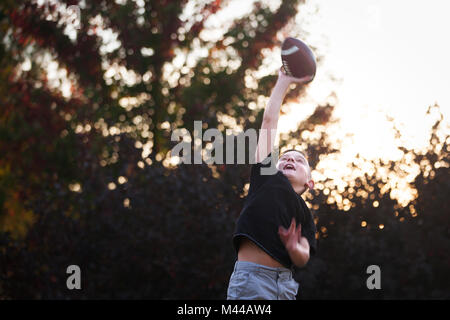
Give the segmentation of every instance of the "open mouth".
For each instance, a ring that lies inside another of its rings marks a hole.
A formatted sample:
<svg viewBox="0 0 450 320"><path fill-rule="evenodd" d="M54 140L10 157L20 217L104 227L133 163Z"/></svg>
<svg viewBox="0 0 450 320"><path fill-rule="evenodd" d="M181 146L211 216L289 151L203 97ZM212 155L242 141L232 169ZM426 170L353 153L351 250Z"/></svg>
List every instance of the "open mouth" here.
<svg viewBox="0 0 450 320"><path fill-rule="evenodd" d="M295 172L295 167L291 164L286 164L283 168L283 170L294 170Z"/></svg>

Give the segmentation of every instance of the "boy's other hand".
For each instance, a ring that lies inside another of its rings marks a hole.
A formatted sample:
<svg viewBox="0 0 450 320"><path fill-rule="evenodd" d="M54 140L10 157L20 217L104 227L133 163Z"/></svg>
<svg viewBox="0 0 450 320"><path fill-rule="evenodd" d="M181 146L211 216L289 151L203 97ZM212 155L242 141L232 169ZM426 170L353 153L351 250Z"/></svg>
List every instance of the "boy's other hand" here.
<svg viewBox="0 0 450 320"><path fill-rule="evenodd" d="M297 228L295 218L292 218L291 224L288 230L283 227L279 225L279 234L280 238L284 245L289 254L299 251L304 251L309 252L309 243L307 239L301 235L301 224L299 224Z"/></svg>

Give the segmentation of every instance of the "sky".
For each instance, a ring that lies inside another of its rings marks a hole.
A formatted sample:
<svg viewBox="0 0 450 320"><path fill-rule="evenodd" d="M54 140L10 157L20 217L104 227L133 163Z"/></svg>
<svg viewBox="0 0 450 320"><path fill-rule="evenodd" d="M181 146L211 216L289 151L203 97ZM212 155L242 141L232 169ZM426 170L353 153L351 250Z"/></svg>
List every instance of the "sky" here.
<svg viewBox="0 0 450 320"><path fill-rule="evenodd" d="M330 100L330 92L335 92L336 98L330 101L335 105L334 118L339 121L325 128L333 146L339 149L339 153L325 158L314 168L313 177L318 182L327 178L333 179L334 186L343 186L356 177L374 169L366 163L361 163L362 171L352 170L350 166L357 154L367 160L384 160L405 161L403 153L398 149L400 145L419 152L428 146L430 129L436 118L436 113L426 117L427 107L438 104L444 116L443 132L448 135L450 128L450 43L448 39L450 20L446 16L449 11L450 3L445 1L367 0L308 0L301 7L295 21L298 28L297 36L315 48L316 54L322 57L314 80L308 87L306 96L297 103L288 105L288 113L280 117L279 128L280 132L294 130L297 124L313 112L316 105ZM409 186L419 172L418 166L411 163L403 167L406 176L400 177L386 173L386 179L393 189L391 196L406 205L416 194ZM388 121L389 116L402 135L401 140L395 139L393 123Z"/></svg>
<svg viewBox="0 0 450 320"><path fill-rule="evenodd" d="M450 113L450 44L447 39L450 28L450 19L446 18L450 3L436 0L426 1L349 0L331 1L309 0L300 10L297 20L301 23L306 20L305 27L309 34L308 38L324 56L316 77L309 89L310 97L316 101L324 100L330 89L336 91L338 101L335 115L340 118L342 129L363 137L359 143L369 142L373 146L385 148L387 136L382 135L389 128L382 122L386 115L395 119L395 123L402 129L408 147L419 148L424 147L427 141L425 132L431 124L423 119L429 105L439 104L448 124ZM380 131L378 136L371 137L361 131L372 132L371 128ZM329 74L338 79L337 83L329 84ZM378 153L365 150L369 158L376 157ZM316 8L316 13L310 14Z"/></svg>
<svg viewBox="0 0 450 320"><path fill-rule="evenodd" d="M348 158L357 152L369 159L398 159L401 155L393 140L392 124L385 119L390 116L402 134L402 145L411 149L422 150L427 146L429 129L435 118L424 119L429 105L439 104L447 124L450 116L450 43L447 39L450 28L450 20L446 16L450 8L450 3L445 0L418 1L414 0L307 0L300 6L292 33L286 35L300 38L313 47L321 59L315 79L309 86L305 97L297 103L283 108L289 112L280 118L279 127L280 133L296 129L297 124L313 112L316 105L328 101L331 92L335 92L337 99L331 101L336 106L334 115L339 121L337 126L329 128L335 137L343 138L351 136L344 144ZM224 28L231 26L232 20L246 15L252 8L253 1L237 1L229 0L223 10L210 17L205 25L211 31L202 35L207 39L221 38ZM269 55L271 66L260 75L276 71L281 62L276 47ZM277 0L264 0L275 10L281 3Z"/></svg>

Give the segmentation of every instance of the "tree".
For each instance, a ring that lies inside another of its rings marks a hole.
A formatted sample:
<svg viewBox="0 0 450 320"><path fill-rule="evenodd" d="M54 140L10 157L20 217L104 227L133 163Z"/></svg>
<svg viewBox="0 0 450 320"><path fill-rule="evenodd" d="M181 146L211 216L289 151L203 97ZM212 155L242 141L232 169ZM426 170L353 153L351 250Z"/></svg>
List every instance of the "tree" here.
<svg viewBox="0 0 450 320"><path fill-rule="evenodd" d="M243 205L250 165L171 165L168 153L176 142L171 141L171 132L180 127L192 132L195 120L202 120L204 128L217 128L224 133L235 125L257 129L261 122L264 100L276 80L272 74L257 79L255 71L263 64L263 56L279 45L283 37L293 31L289 23L299 8L300 1L283 1L276 9L256 2L249 14L234 20L216 37L207 34L207 21L229 4L220 1L4 1L0 5L0 29L3 33L0 49L0 153L0 298L156 298L224 298L235 255L231 242L234 223ZM375 173L361 177L343 191L341 196L352 205L346 209L329 194L319 189L305 199L311 204L318 225L319 251L306 267L294 275L300 282L299 298L448 298L449 264L448 199L448 137L438 130L444 124L442 116L433 128L429 150L423 154L400 147L405 155L404 165L419 164L420 173L412 184L417 191L416 198L405 207L391 197L384 181ZM305 142L311 166L315 167L323 155L337 152L327 141L326 128L332 120L333 105L321 105L296 130L281 137L281 147L298 137L298 132L308 131L319 133ZM366 268L373 264L380 264L382 290L368 290ZM81 291L66 289L67 268L71 264L81 268ZM71 4L80 7L79 23L71 23L68 14ZM399 163L378 163L374 167L401 173ZM303 94L298 89L292 91L288 99Z"/></svg>
<svg viewBox="0 0 450 320"><path fill-rule="evenodd" d="M439 105L428 108L427 116L437 112L439 116L432 127L428 149L421 154L414 150L399 146L404 155L400 163L393 161L384 164L373 163L375 170L373 174L367 174L353 182L354 186L347 186L341 194L343 198L350 199L352 204L350 210L340 209L336 202L328 202L329 196L318 189L315 193L313 203L320 205L317 211L318 221L317 225L320 235L318 247L319 256L311 262L305 270L300 271L297 277L303 288L299 297L306 299L448 299L450 257L448 249L450 245L449 218L448 212L449 202L446 196L449 185L448 181L449 153L449 137L444 128L445 124ZM379 177L379 172L383 169L402 174L401 165L409 166L418 165L421 171L412 183L413 189L417 191L415 199L405 206L400 205L391 195L392 189L381 190L387 185ZM381 272L381 290L367 290L366 280L369 276L366 272L367 266L379 265Z"/></svg>
<svg viewBox="0 0 450 320"><path fill-rule="evenodd" d="M234 221L242 205L242 189L248 177L248 166L167 166L168 152L175 143L169 140L171 131L177 128L193 129L193 121L201 119L206 127L218 127L223 133L229 126L220 119L220 115L229 115L245 128L256 127L263 112L244 107L267 94L275 79L274 75L262 77L257 88L250 87L244 80L255 80L254 72L262 64L263 50L270 50L282 41L278 34L296 14L300 1L284 1L274 9L257 2L249 14L234 21L220 38L209 40L203 35L207 19L227 6L220 1L191 2L185 1L77 1L45 2L27 1L3 2L0 7L0 21L4 35L1 51L3 107L0 112L0 152L0 188L2 235L0 293L8 298L115 297L151 297L155 298L222 297L233 257L230 239ZM81 292L68 292L64 285L67 265L79 264L83 275L90 279ZM81 14L71 23L69 6L78 6Z"/></svg>

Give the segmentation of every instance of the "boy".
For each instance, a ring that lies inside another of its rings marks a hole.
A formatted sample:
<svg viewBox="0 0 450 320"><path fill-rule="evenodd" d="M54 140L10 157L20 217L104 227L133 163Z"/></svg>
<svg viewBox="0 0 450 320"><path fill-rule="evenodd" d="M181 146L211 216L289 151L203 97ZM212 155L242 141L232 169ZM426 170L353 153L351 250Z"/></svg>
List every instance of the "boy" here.
<svg viewBox="0 0 450 320"><path fill-rule="evenodd" d="M233 243L238 255L230 280L226 299L238 299L253 300L257 299L274 300L295 300L298 289L298 284L293 278L291 269L295 266L300 267L305 266L309 259L310 255L316 252L316 242L315 238L316 228L311 213L300 195L308 189L312 189L315 185L311 178L311 170L305 157L300 151L288 150L282 154L276 166L276 174L264 174L262 170L271 157L278 121L280 108L288 88L291 83L303 84L311 81L311 77L295 78L288 76L280 68L277 81L265 110L259 138L255 156L256 163L252 165L250 179L250 187L245 203L238 220L233 238Z"/></svg>

